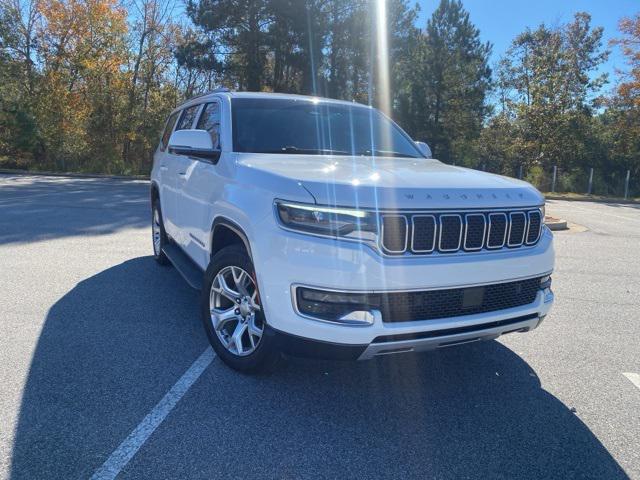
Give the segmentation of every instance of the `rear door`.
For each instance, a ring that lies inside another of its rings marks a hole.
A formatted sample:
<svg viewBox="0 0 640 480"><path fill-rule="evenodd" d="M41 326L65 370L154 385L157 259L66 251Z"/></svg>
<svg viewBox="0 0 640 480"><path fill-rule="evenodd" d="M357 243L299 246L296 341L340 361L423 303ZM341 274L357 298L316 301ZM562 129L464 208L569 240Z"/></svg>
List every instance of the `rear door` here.
<svg viewBox="0 0 640 480"><path fill-rule="evenodd" d="M220 170L225 158L221 157L216 163L205 159L184 157L187 163L185 173L181 178L182 189L179 202L181 207L180 218L180 227L183 233L183 248L195 262L205 268L208 263L208 251L209 239L212 217L212 207L224 187L224 181L220 174ZM210 133L215 148L221 149L220 135L221 131L221 103L217 100L213 100L204 104L194 128L206 130Z"/></svg>

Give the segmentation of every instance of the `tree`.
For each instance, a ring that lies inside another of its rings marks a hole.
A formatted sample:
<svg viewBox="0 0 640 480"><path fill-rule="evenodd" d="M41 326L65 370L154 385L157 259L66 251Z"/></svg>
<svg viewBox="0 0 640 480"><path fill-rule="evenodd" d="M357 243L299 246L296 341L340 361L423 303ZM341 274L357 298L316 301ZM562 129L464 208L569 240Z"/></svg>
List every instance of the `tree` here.
<svg viewBox="0 0 640 480"><path fill-rule="evenodd" d="M201 0L197 3L189 0L187 11L194 24L206 32L214 34L215 38L227 48L222 55L235 57L239 62L227 62L227 67L238 77L238 88L256 91L260 91L264 83L264 70L268 43L267 30L273 19L269 0Z"/></svg>
<svg viewBox="0 0 640 480"><path fill-rule="evenodd" d="M516 37L506 54L500 61L498 80L502 110L501 114L512 123L509 127L513 135L509 150L517 161L529 167L539 165L545 170L549 170L553 164L568 171L579 165L585 165L592 151L594 138L592 116L597 94L606 80L606 75L594 75L595 70L608 58L608 51L602 49L603 28L591 28L589 14L577 13L572 22L553 29L543 24L534 30L528 29Z"/></svg>
<svg viewBox="0 0 640 480"><path fill-rule="evenodd" d="M623 37L612 40L611 45L619 47L626 58L630 70L618 72L619 80L614 94L607 103L607 109L600 117L601 126L600 133L602 143L607 146L608 170L616 173L620 179L629 169L634 179L640 178L640 12L632 17L623 18L618 25Z"/></svg>
<svg viewBox="0 0 640 480"><path fill-rule="evenodd" d="M488 62L492 46L488 43L481 43L479 30L474 26L459 0L442 0L428 21L426 29L412 53L413 70L408 72L400 101L400 115L412 136L428 141L436 158L446 161L471 161L472 153L469 148L473 139L478 137L489 110L486 100L490 87L491 72Z"/></svg>

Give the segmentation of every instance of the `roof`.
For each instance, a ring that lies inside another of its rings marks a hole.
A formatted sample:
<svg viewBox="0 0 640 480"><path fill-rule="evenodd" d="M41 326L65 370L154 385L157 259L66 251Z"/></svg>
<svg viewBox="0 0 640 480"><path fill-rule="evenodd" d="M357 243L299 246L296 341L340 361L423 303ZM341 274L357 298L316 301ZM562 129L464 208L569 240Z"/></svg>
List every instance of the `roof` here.
<svg viewBox="0 0 640 480"><path fill-rule="evenodd" d="M346 105L354 105L367 106L360 103L315 96L282 93L262 92L236 92L221 88L188 99L177 107L180 108L197 99L201 99L208 96L227 96L231 98L263 98L288 99L306 101L314 101L314 100L325 103L341 104Z"/></svg>

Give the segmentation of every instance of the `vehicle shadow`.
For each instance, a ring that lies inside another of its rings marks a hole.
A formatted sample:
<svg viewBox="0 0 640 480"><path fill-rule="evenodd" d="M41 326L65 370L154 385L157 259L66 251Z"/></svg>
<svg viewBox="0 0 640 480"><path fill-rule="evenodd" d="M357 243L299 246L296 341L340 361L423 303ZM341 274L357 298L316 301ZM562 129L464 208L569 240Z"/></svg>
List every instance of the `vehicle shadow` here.
<svg viewBox="0 0 640 480"><path fill-rule="evenodd" d="M79 283L52 306L49 310L33 354L28 377L24 389L14 440L10 478L30 479L41 478L88 478L103 461L145 416L208 345L199 320L198 293L190 288L173 268L159 266L150 255L130 260L99 273Z"/></svg>
<svg viewBox="0 0 640 480"><path fill-rule="evenodd" d="M292 359L271 375L243 376L215 360L123 472L123 478L474 478L627 478L626 474L578 416L542 387L536 374L523 359L497 341L423 354L382 358L371 362L349 363ZM11 478L86 478L92 474L160 399L208 345L198 315L198 294L188 288L173 269L158 267L151 257L140 257L115 266L81 282L51 307L33 357L14 438Z"/></svg>
<svg viewBox="0 0 640 480"><path fill-rule="evenodd" d="M0 244L33 242L77 235L97 235L115 232L123 228L137 228L148 227L150 221L149 188L148 182L111 179L29 176L0 174Z"/></svg>

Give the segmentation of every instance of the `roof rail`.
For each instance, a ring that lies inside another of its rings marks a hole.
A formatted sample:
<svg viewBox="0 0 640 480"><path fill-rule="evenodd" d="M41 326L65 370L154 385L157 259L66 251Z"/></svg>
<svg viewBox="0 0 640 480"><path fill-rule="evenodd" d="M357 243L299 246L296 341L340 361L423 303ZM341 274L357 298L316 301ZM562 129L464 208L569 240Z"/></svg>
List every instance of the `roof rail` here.
<svg viewBox="0 0 640 480"><path fill-rule="evenodd" d="M179 104L178 104L176 108L177 108L190 101L195 99L215 93L230 92L230 89L229 89L225 87L219 87L212 90L194 96L185 100Z"/></svg>

